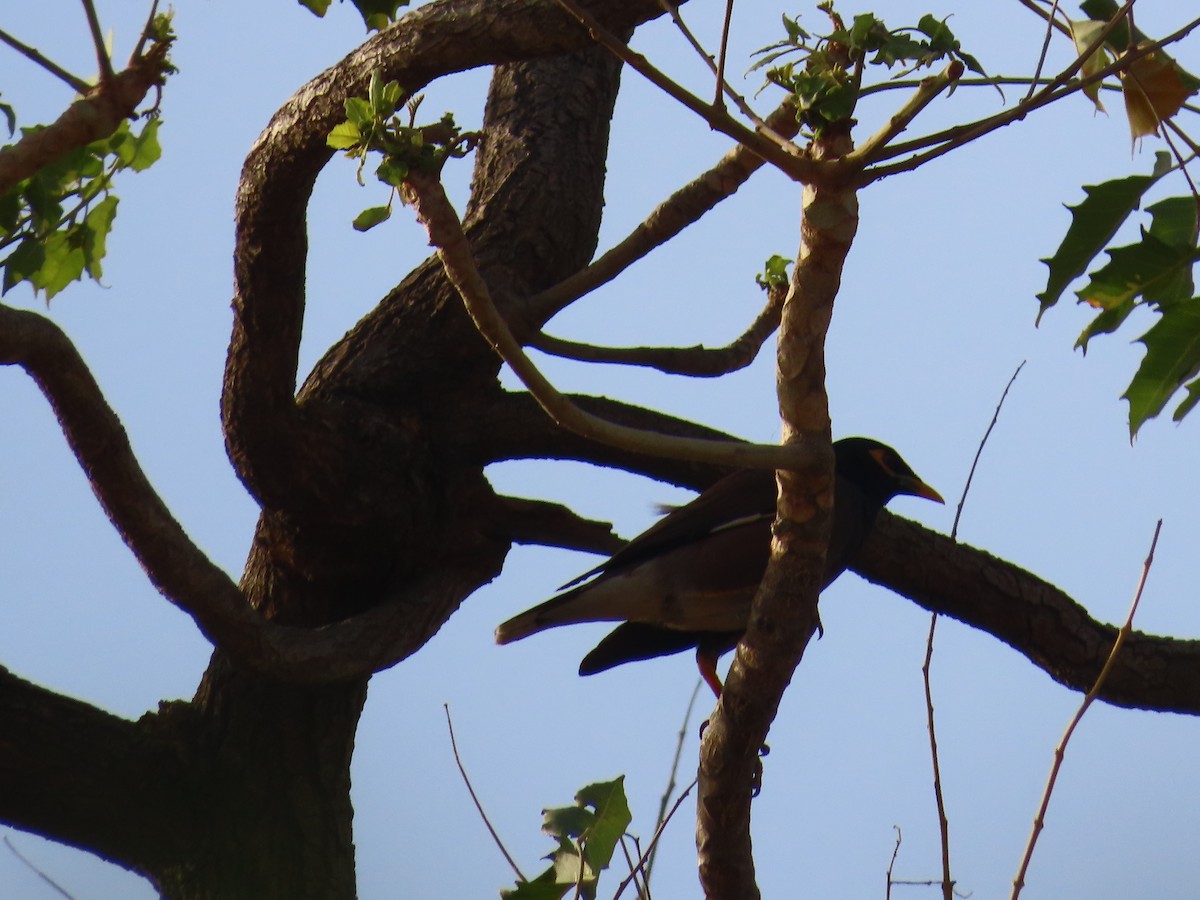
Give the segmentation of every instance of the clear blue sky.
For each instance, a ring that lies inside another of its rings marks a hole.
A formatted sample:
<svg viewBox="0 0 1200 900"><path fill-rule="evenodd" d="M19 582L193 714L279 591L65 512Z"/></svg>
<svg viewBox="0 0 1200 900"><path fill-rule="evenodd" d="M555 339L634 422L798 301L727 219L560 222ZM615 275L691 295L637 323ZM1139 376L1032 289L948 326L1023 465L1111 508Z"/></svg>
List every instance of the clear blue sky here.
<svg viewBox="0 0 1200 900"><path fill-rule="evenodd" d="M1200 636L1192 544L1200 528L1200 485L1192 475L1199 422L1151 422L1131 446L1120 396L1141 355L1131 332L1096 341L1086 360L1070 346L1089 316L1065 302L1034 329L1035 295L1082 185L1150 168L1150 152L1132 156L1118 101L1107 118L1079 100L1034 116L923 170L869 188L829 342L829 383L835 435L868 434L887 441L952 502L945 508L902 497L891 508L946 532L975 449L1011 371L1027 360L982 461L959 537L1042 575L1109 622L1123 619L1157 517L1166 524L1138 623L1147 632ZM451 758L441 705L450 703L464 761L496 826L528 874L551 845L538 831L541 807L566 804L580 785L626 773L636 833L648 838L695 673L686 654L579 680L574 669L604 627L560 629L502 649L492 644L493 626L596 562L583 554L519 547L500 578L471 597L422 653L373 680L353 771L362 898L492 896L512 878L473 810ZM242 157L275 108L301 84L347 52L364 36L356 13L339 3L322 22L288 0L250 4L211 0L176 10L178 72L164 92L161 163L118 184L121 205L101 287L78 284L57 297L48 313L79 343L153 481L194 539L232 574L241 571L256 512L224 456L217 407L230 317L233 194ZM753 827L764 896L880 896L897 825L904 829L897 876L933 880L940 872L919 673L929 617L909 602L848 575L822 599L826 637L811 646L779 713ZM189 621L154 592L97 507L43 399L19 369L0 369L0 573L0 662L28 679L135 718L162 700L191 696L210 652ZM1024 897L1193 897L1200 878L1199 723L1192 718L1096 707L1075 736ZM956 879L978 898L1007 894L1058 737L1079 699L992 637L947 620L940 625L933 673ZM762 302L752 277L769 254L795 255L799 188L764 172L708 220L551 324L554 334L611 343L723 344L744 327ZM301 374L428 251L421 231L402 214L366 237L351 231L350 218L383 194L355 186L351 164L338 160L321 177L312 209L308 312ZM728 144L630 73L617 112L602 246L618 241L657 201L715 161ZM715 383L548 361L545 368L561 387L630 398L765 442L779 434L770 352L749 369ZM653 521L653 504L688 495L634 476L540 461L499 467L491 474L502 491L559 500L632 536ZM1017 4L904 3L887 3L891 25L946 13L963 44L993 73L1029 71L1042 44L1040 23ZM95 69L78 3L5 4L0 25L84 76ZM144 881L8 828L0 831L80 900L150 897ZM69 91L8 50L0 50L0 91L25 125L50 119L70 100ZM685 807L661 850L656 895L696 898L692 813ZM639 34L639 48L702 93L710 82L670 26L659 23ZM472 73L431 89L425 108L476 126L487 73ZM740 4L733 32L736 73L752 50L777 38L780 5ZM963 89L934 105L917 126L945 124L999 109L996 91ZM0 847L0 896L35 899L58 895ZM144 16L143 3L98 4L123 59ZM716 4L694 2L686 12L706 41L716 33ZM1139 9L1139 27L1155 35L1171 24L1163 4ZM863 107L863 134L899 94ZM44 311L44 303L18 288L5 301ZM685 747L684 783L696 755L695 721ZM461 204L469 160L451 174ZM1196 39L1177 54L1197 70ZM1065 63L1067 48L1055 42L1049 68Z"/></svg>

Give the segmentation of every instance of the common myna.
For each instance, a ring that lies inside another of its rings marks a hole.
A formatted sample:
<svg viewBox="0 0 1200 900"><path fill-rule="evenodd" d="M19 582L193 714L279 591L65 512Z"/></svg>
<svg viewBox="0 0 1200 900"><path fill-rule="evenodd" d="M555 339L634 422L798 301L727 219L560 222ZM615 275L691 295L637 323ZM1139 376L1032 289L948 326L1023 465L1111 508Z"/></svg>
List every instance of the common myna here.
<svg viewBox="0 0 1200 900"><path fill-rule="evenodd" d="M721 479L686 505L676 508L597 567L563 586L567 591L503 623L495 631L496 643L506 644L555 626L604 620L623 622L582 659L579 674L588 675L628 662L695 649L699 670L718 696L722 687L715 668L718 657L732 649L746 629L753 598L769 561L772 523L776 514L776 478L772 470L742 470ZM906 494L944 502L936 491L921 481L894 449L874 440L858 437L835 441L835 500L823 588L839 576L862 548L879 511L896 495Z"/></svg>

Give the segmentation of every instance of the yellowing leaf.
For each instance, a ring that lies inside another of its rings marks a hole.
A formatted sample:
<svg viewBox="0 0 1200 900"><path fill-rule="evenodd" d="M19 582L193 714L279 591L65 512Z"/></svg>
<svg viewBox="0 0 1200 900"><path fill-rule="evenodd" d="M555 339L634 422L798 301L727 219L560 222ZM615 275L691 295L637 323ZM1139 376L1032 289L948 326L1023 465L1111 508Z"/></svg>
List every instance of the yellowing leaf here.
<svg viewBox="0 0 1200 900"><path fill-rule="evenodd" d="M1132 138L1135 142L1144 136L1158 133L1159 125L1177 112L1193 91L1185 85L1176 62L1160 53L1150 53L1135 61L1122 74L1122 88L1131 129Z"/></svg>
<svg viewBox="0 0 1200 900"><path fill-rule="evenodd" d="M1080 21L1069 21L1070 33L1078 54L1082 56L1095 41L1106 25L1103 21L1082 20ZM1085 79L1104 69L1109 63L1109 54L1103 43L1085 59L1079 73L1080 79ZM1099 97L1101 85L1099 81L1083 88L1085 94L1095 104L1097 111L1104 111L1104 107Z"/></svg>

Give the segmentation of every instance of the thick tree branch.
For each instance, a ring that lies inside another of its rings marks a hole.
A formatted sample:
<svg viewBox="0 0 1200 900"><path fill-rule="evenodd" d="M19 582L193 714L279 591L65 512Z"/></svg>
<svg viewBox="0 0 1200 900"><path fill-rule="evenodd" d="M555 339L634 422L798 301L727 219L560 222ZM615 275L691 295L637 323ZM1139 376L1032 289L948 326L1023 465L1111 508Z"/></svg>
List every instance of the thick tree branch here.
<svg viewBox="0 0 1200 900"><path fill-rule="evenodd" d="M552 355L588 362L620 364L649 367L666 373L699 377L717 377L744 368L754 361L764 342L778 327L784 296L783 289L773 288L768 291L768 303L743 334L726 346L718 348L695 347L643 347L629 348L603 347L566 340L540 333L529 339L529 345Z"/></svg>
<svg viewBox="0 0 1200 900"><path fill-rule="evenodd" d="M865 577L911 599L930 611L944 614L989 633L1021 653L1063 685L1084 693L1095 683L1117 635L1117 627L1094 620L1082 605L1051 585L1016 566L884 511L854 568ZM1132 633L1125 644L1099 696L1104 702L1119 706L1200 715L1200 641Z"/></svg>
<svg viewBox="0 0 1200 900"><path fill-rule="evenodd" d="M344 116L344 100L365 94L373 70L413 94L440 75L485 65L565 53L591 45L587 32L550 0L445 0L423 6L379 34L297 92L275 115L247 157L237 195L234 318L222 406L228 449L238 475L268 508L301 505L336 506L356 454L340 446L338 431L303 415L294 402L299 344L305 300L306 208L317 175L332 155L324 138ZM620 32L662 13L654 0L624 0L595 5L608 26Z"/></svg>
<svg viewBox="0 0 1200 900"><path fill-rule="evenodd" d="M583 518L564 505L537 500L505 496L498 498L494 517L497 530L516 544L537 544L611 555L624 545L625 541L613 532L611 523Z"/></svg>
<svg viewBox="0 0 1200 900"><path fill-rule="evenodd" d="M177 749L149 728L150 717L136 724L26 682L0 666L0 819L21 828L95 852L110 860L145 872L165 860L185 857L186 838L168 824L177 820L178 805L188 803L186 772Z"/></svg>

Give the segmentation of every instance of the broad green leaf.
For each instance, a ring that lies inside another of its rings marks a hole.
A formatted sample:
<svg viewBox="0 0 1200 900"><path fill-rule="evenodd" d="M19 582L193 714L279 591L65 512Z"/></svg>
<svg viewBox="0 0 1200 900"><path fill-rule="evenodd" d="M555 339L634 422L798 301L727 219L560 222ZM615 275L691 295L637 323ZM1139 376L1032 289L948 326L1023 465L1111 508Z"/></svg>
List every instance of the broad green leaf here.
<svg viewBox="0 0 1200 900"><path fill-rule="evenodd" d="M82 277L86 261L83 249L75 244L66 233L56 232L43 243L45 257L42 266L30 275L29 279L36 289L45 290L47 302L71 283Z"/></svg>
<svg viewBox="0 0 1200 900"><path fill-rule="evenodd" d="M1064 290L1083 273L1133 211L1139 207L1143 194L1170 168L1171 160L1167 152L1158 152L1152 175L1144 176L1131 176L1096 185L1084 186L1085 198L1079 205L1069 208L1073 220L1053 257L1042 260L1050 269L1046 290L1036 295L1040 303L1038 321L1046 310L1057 302Z"/></svg>
<svg viewBox="0 0 1200 900"><path fill-rule="evenodd" d="M386 159L377 167L376 176L380 181L394 187L400 187L409 174L409 166L402 162L391 159Z"/></svg>
<svg viewBox="0 0 1200 900"><path fill-rule="evenodd" d="M1179 422L1193 409L1200 400L1200 377L1190 382L1186 385L1187 391L1187 396L1176 409L1172 417L1174 421Z"/></svg>
<svg viewBox="0 0 1200 900"><path fill-rule="evenodd" d="M1123 398L1130 402L1129 418L1131 439L1148 419L1157 416L1173 394L1196 376L1200 368L1200 298L1193 298L1163 308L1160 320L1138 340L1146 346L1146 353ZM1180 419L1196 402L1190 395L1180 406L1175 417Z"/></svg>
<svg viewBox="0 0 1200 900"><path fill-rule="evenodd" d="M380 206L364 209L353 221L353 226L357 231L364 232L387 220L391 214L390 206Z"/></svg>
<svg viewBox="0 0 1200 900"><path fill-rule="evenodd" d="M133 171L138 172L145 170L155 163L161 156L161 147L158 141L158 130L160 123L160 119L154 118L149 120L139 135L134 138L134 152L128 164Z"/></svg>
<svg viewBox="0 0 1200 900"><path fill-rule="evenodd" d="M39 270L45 261L45 250L42 241L30 237L21 241L14 250L3 262L5 272L3 281L2 292L5 293L18 283L31 278L33 274Z"/></svg>
<svg viewBox="0 0 1200 900"><path fill-rule="evenodd" d="M1109 262L1091 276L1091 280L1078 294L1081 300L1095 307L1106 310L1116 308L1139 296L1143 296L1146 302L1158 304L1184 299L1191 294L1189 277L1196 252L1192 247L1172 247L1148 232L1143 232L1140 243L1108 250Z"/></svg>
<svg viewBox="0 0 1200 900"><path fill-rule="evenodd" d="M623 786L623 775L612 781L592 784L582 788L575 798L578 802L595 810L595 818L583 838L588 863L596 872L607 867L617 844L631 822L631 816Z"/></svg>
<svg viewBox="0 0 1200 900"><path fill-rule="evenodd" d="M333 149L344 150L357 146L361 141L361 132L355 124L347 121L339 124L332 129L326 140L327 145Z"/></svg>
<svg viewBox="0 0 1200 900"><path fill-rule="evenodd" d="M18 225L22 208L21 198L18 185L0 197L0 237L5 237L15 231Z"/></svg>
<svg viewBox="0 0 1200 900"><path fill-rule="evenodd" d="M359 97L350 97L345 100L344 105L348 121L361 129L371 123L373 119L371 104L366 100Z"/></svg>
<svg viewBox="0 0 1200 900"><path fill-rule="evenodd" d="M559 900L574 886L570 883L559 883L556 876L555 870L551 867L531 881L519 882L515 888L501 890L501 897L505 900Z"/></svg>
<svg viewBox="0 0 1200 900"><path fill-rule="evenodd" d="M119 199L111 195L95 205L86 218L86 230L82 247L85 257L85 262L88 273L93 279L99 280L102 276L101 262L106 253L106 241L116 214Z"/></svg>
<svg viewBox="0 0 1200 900"><path fill-rule="evenodd" d="M330 7L332 0L298 0L299 3L319 17L323 17Z"/></svg>

